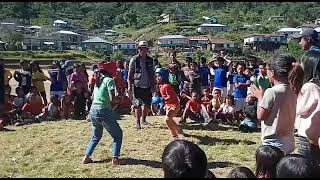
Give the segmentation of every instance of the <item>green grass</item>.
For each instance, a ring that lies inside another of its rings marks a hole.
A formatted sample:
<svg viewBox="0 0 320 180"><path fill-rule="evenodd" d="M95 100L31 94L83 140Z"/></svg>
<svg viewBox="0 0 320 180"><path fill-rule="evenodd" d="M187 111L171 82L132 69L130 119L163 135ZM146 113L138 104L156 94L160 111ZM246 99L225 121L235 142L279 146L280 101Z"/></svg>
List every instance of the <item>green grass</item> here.
<svg viewBox="0 0 320 180"><path fill-rule="evenodd" d="M111 137L105 131L102 139L96 149L94 153L93 159L101 162L84 165L80 163L83 156L87 143L91 136L91 124L85 121L70 121L46 122L18 127L7 127L16 131L0 132L0 157L1 161L0 166L0 177L162 177L163 173L160 167L161 163L161 155L165 146L169 143L170 139L169 132L164 124L163 117L148 117L149 121L154 125L138 131L134 128L134 121L132 116L126 115L119 121L124 133L123 148L122 146L121 157L125 159L126 165L115 167L110 164L111 154ZM244 165L254 170L255 159L253 154L260 144L259 133L248 134L239 132L230 128L222 127L218 130L209 130L197 125L188 125L183 128L187 135L186 139L192 141L200 146L205 152L207 156L210 170L212 170L217 177L225 177L233 167Z"/></svg>

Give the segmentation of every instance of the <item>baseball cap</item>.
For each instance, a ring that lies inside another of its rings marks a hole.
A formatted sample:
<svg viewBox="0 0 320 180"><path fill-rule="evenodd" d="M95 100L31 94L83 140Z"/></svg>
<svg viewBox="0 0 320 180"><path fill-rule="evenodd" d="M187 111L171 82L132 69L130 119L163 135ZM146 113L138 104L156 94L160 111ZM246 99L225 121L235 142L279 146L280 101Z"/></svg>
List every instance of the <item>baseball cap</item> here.
<svg viewBox="0 0 320 180"><path fill-rule="evenodd" d="M314 41L318 41L318 32L311 28L308 28L304 30L298 34L293 35L294 38L299 38L306 37L310 38Z"/></svg>
<svg viewBox="0 0 320 180"><path fill-rule="evenodd" d="M147 48L148 46L148 45L147 41L141 41L139 42L137 47L140 48Z"/></svg>

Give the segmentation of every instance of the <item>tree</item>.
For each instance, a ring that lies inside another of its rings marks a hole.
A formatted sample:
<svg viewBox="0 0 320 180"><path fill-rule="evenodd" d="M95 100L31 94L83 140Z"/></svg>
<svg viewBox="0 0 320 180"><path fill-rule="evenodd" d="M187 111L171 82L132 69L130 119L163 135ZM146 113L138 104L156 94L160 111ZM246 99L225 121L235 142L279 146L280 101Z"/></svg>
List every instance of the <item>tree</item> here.
<svg viewBox="0 0 320 180"><path fill-rule="evenodd" d="M297 59L300 59L304 53L304 52L297 41L293 40L290 40L288 43L288 52L292 55Z"/></svg>
<svg viewBox="0 0 320 180"><path fill-rule="evenodd" d="M116 51L111 54L111 59L114 60L118 60L125 61L125 59L124 54L120 51Z"/></svg>

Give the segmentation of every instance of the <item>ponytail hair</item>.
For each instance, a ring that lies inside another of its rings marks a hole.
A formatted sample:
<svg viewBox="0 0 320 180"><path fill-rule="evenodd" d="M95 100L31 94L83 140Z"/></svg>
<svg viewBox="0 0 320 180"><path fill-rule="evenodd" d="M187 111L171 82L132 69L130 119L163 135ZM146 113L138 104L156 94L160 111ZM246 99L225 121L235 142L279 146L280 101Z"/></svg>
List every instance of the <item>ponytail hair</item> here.
<svg viewBox="0 0 320 180"><path fill-rule="evenodd" d="M278 54L273 57L273 58L270 64L269 65L270 69L274 71L275 76L280 80L284 82L288 82L289 85L292 90L295 94L299 94L303 84L304 74L302 67L298 64L296 59L292 56L287 54Z"/></svg>

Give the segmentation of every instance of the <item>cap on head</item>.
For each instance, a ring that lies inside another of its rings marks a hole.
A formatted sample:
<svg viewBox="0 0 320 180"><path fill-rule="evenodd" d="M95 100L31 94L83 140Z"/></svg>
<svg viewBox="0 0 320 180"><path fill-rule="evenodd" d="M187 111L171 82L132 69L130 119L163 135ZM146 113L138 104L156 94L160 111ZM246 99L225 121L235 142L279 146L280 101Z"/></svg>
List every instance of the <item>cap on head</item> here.
<svg viewBox="0 0 320 180"><path fill-rule="evenodd" d="M306 37L311 39L315 42L319 41L318 40L318 32L311 28L308 28L304 30L298 34L293 37L295 38L299 38Z"/></svg>
<svg viewBox="0 0 320 180"><path fill-rule="evenodd" d="M140 48L147 48L148 46L148 45L147 41L141 41L139 42L137 47Z"/></svg>

